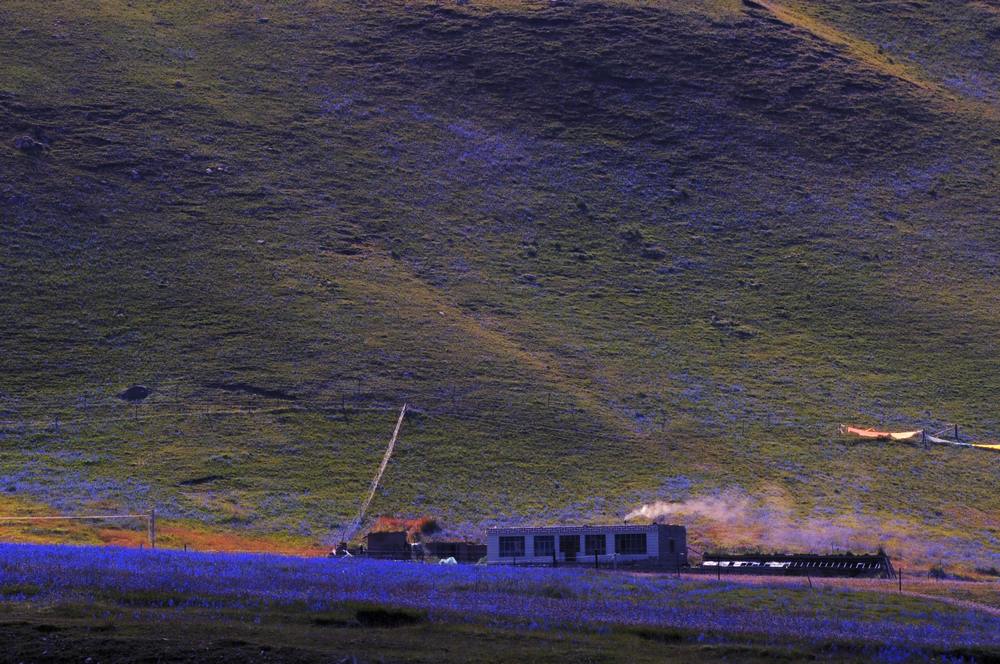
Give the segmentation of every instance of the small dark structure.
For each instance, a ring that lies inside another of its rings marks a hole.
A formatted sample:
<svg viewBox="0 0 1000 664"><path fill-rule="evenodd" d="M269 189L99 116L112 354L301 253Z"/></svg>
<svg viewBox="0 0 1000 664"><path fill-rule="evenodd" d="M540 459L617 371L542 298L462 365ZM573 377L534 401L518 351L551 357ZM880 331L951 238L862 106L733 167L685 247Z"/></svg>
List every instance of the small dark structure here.
<svg viewBox="0 0 1000 664"><path fill-rule="evenodd" d="M822 577L895 578L896 573L888 556L882 551L875 554L856 555L850 554L827 555L809 554L762 554L706 553L699 571L726 574L775 575Z"/></svg>
<svg viewBox="0 0 1000 664"><path fill-rule="evenodd" d="M138 403L144 400L152 393L151 389L143 385L133 385L118 394L118 397L123 400L132 403Z"/></svg>
<svg viewBox="0 0 1000 664"><path fill-rule="evenodd" d="M456 541L429 541L422 544L423 554L441 559L453 558L459 563L476 563L487 556L487 545L470 542Z"/></svg>
<svg viewBox="0 0 1000 664"><path fill-rule="evenodd" d="M407 533L403 531L394 531L392 532L373 532L368 534L366 538L367 547L365 555L373 558L391 560L411 560L411 547L407 539Z"/></svg>

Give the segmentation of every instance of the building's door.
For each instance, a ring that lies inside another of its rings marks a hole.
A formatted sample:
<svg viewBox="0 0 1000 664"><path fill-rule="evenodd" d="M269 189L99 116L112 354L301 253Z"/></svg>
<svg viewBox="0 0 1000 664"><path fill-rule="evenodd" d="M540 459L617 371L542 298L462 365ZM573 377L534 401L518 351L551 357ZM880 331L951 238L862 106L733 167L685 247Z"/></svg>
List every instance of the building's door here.
<svg viewBox="0 0 1000 664"><path fill-rule="evenodd" d="M564 556L564 560L568 562L575 562L577 558L577 555L580 550L580 537L576 535L564 535L559 537L560 552L562 552Z"/></svg>

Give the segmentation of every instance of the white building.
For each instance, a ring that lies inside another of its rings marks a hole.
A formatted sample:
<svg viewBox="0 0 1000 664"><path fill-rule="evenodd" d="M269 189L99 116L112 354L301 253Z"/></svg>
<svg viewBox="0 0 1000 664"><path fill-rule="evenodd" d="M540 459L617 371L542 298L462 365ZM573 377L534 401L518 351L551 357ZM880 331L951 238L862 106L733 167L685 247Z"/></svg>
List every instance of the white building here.
<svg viewBox="0 0 1000 664"><path fill-rule="evenodd" d="M606 565L621 563L643 564L673 568L687 566L686 530L684 526L653 524L649 525L617 525L491 528L487 532L487 559L490 564L514 564L595 563Z"/></svg>

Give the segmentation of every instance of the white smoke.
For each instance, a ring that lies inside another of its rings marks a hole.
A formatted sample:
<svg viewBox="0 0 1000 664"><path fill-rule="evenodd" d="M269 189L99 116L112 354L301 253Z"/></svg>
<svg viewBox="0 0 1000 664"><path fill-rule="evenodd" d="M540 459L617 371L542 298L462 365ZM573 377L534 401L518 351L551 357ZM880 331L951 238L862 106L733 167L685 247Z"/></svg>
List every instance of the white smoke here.
<svg viewBox="0 0 1000 664"><path fill-rule="evenodd" d="M745 519L750 510L750 501L747 497L727 496L719 496L694 499L681 502L674 502L658 501L643 505L626 515L625 519L629 520L640 517L655 521L665 517L682 516L702 517L722 523L738 522Z"/></svg>
<svg viewBox="0 0 1000 664"><path fill-rule="evenodd" d="M725 541L705 543L712 545L753 545L774 550L837 551L851 550L855 551L874 550L880 546L878 523L873 519L852 516L852 522L798 516L787 505L787 499L770 495L757 502L744 495L728 493L715 496L702 497L679 502L657 501L643 505L628 514L625 519L644 518L652 521L671 520L705 526L707 531Z"/></svg>
<svg viewBox="0 0 1000 664"><path fill-rule="evenodd" d="M953 564L978 565L995 565L1000 556L988 545L952 537L928 539L924 524L906 520L898 515L889 520L860 513L834 515L829 518L798 514L793 508L794 500L780 488L766 487L754 498L741 491L733 491L676 502L657 501L643 505L627 514L626 520L641 518L653 521L669 521L690 526L689 537L695 543L709 550L717 548L757 549L775 552L873 552L882 547L894 558L924 566L945 561Z"/></svg>

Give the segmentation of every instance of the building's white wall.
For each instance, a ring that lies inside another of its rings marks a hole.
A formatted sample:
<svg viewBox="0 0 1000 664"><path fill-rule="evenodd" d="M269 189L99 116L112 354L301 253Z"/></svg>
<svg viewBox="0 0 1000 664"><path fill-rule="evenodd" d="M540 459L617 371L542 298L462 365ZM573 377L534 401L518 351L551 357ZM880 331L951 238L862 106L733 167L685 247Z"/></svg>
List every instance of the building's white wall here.
<svg viewBox="0 0 1000 664"><path fill-rule="evenodd" d="M498 536L494 533L490 532L487 536L487 559L489 563L497 560L499 556Z"/></svg>
<svg viewBox="0 0 1000 664"><path fill-rule="evenodd" d="M659 558L659 552L660 554L658 532L654 530L651 532L647 533L647 558Z"/></svg>
<svg viewBox="0 0 1000 664"><path fill-rule="evenodd" d="M661 560L661 540L666 541L657 527L629 528L627 532L643 532L646 536L646 553L637 555L615 554L615 531L622 531L621 527L609 526L607 532L601 533L602 528L596 526L589 532L576 527L564 529L560 528L530 529L535 532L526 532L516 528L506 532L489 531L487 535L487 560L492 563L512 563L516 561L510 557L500 558L499 541L501 536L513 536L524 537L525 556L516 558L517 563L532 564L552 564L552 555L536 555L534 548L534 536L539 535L546 535L554 537L558 561L565 561L565 555L560 550L560 537L571 534L580 538L579 550L577 554L577 563L593 562L593 556L585 553L585 535L604 534L606 554L598 556L598 562L607 563L615 561L630 562L649 560ZM672 532L678 552L686 552L686 541ZM672 560L674 557L664 550L664 555ZM683 528L679 528L679 532L683 533Z"/></svg>
<svg viewBox="0 0 1000 664"><path fill-rule="evenodd" d="M667 526L659 528L659 554L658 558L660 562L666 565L686 565L687 561L686 528L675 526ZM673 540L674 548L672 553L670 549L670 544Z"/></svg>

